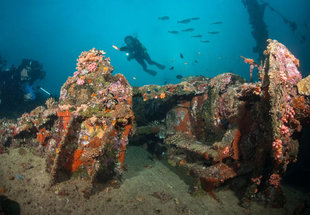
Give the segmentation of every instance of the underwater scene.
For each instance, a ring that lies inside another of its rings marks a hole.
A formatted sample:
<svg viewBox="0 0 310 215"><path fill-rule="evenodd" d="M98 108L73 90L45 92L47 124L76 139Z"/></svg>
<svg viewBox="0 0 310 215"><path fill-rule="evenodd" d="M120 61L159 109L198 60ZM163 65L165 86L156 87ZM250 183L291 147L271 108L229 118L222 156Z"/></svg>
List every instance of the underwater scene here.
<svg viewBox="0 0 310 215"><path fill-rule="evenodd" d="M308 0L293 1L289 0L151 0L147 1L137 0L42 1L34 0L24 1L0 1L0 132L0 215L17 214L156 214L200 215L251 214L302 215L310 214L310 4Z"/></svg>

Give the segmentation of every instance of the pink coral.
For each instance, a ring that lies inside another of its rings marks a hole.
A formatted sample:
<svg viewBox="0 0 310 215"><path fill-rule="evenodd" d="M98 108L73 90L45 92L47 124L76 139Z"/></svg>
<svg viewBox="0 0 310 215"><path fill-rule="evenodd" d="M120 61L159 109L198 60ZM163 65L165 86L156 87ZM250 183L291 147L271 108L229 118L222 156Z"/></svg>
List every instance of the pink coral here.
<svg viewBox="0 0 310 215"><path fill-rule="evenodd" d="M279 71L280 75L280 78L283 83L285 83L287 81L287 77L285 73L281 70Z"/></svg>
<svg viewBox="0 0 310 215"><path fill-rule="evenodd" d="M79 75L79 71L75 71L74 73L74 77L78 75Z"/></svg>
<svg viewBox="0 0 310 215"><path fill-rule="evenodd" d="M299 61L287 50L285 46L282 45L277 47L276 58L277 60L280 64L280 71L281 80L284 82L288 81L290 84L294 85L302 79L302 77L299 71L298 72Z"/></svg>
<svg viewBox="0 0 310 215"><path fill-rule="evenodd" d="M253 82L253 71L255 67L254 64L251 64L250 67L250 82Z"/></svg>
<svg viewBox="0 0 310 215"><path fill-rule="evenodd" d="M295 111L294 110L291 106L287 105L286 104L285 115L287 119L293 119L295 115Z"/></svg>
<svg viewBox="0 0 310 215"><path fill-rule="evenodd" d="M287 124L290 119L294 119L295 113L294 109L290 106L287 104L285 108L285 111L282 118L281 119L282 122ZM281 130L288 130L285 127L281 126ZM290 99L289 95L287 99L290 100ZM285 133L287 133L286 131Z"/></svg>
<svg viewBox="0 0 310 215"><path fill-rule="evenodd" d="M81 79L78 79L76 83L79 85L82 85L86 82L84 80L80 78Z"/></svg>
<svg viewBox="0 0 310 215"><path fill-rule="evenodd" d="M278 174L275 173L271 175L269 179L269 183L272 185L276 188L278 188L280 184L281 176Z"/></svg>
<svg viewBox="0 0 310 215"><path fill-rule="evenodd" d="M113 94L115 97L116 95L119 101L127 100L129 91L128 90L122 82L118 80L118 81L110 85L109 90L109 92Z"/></svg>
<svg viewBox="0 0 310 215"><path fill-rule="evenodd" d="M230 83L232 79L230 74L225 74L225 79L224 77L221 81L223 82L221 83L222 85L220 90L222 91L226 91L225 90L228 84L230 84Z"/></svg>
<svg viewBox="0 0 310 215"><path fill-rule="evenodd" d="M289 130L287 126L283 125L282 124L281 129L282 134L288 134L289 132Z"/></svg>
<svg viewBox="0 0 310 215"><path fill-rule="evenodd" d="M97 64L95 63L91 63L88 67L88 68L90 72L94 72L97 68Z"/></svg>
<svg viewBox="0 0 310 215"><path fill-rule="evenodd" d="M88 68L91 64L95 63L96 64L96 68L94 70L94 66L93 65L91 69L94 71L97 68L97 64L99 63L103 63L104 59L103 60L105 52L104 51L100 51L94 48L92 50L88 51L86 51L82 52L77 61L78 61L77 65L77 69L78 71L82 71L84 69L90 69Z"/></svg>
<svg viewBox="0 0 310 215"><path fill-rule="evenodd" d="M256 178L251 178L251 181L256 184L259 185L261 184L261 180L262 176L260 176Z"/></svg>
<svg viewBox="0 0 310 215"><path fill-rule="evenodd" d="M230 148L229 147L225 147L222 152L224 154L222 155L228 156L230 153Z"/></svg>
<svg viewBox="0 0 310 215"><path fill-rule="evenodd" d="M280 160L280 159L282 155L282 146L283 148L282 143L283 142L279 139L276 139L273 143L272 145L274 153L274 156L276 160Z"/></svg>

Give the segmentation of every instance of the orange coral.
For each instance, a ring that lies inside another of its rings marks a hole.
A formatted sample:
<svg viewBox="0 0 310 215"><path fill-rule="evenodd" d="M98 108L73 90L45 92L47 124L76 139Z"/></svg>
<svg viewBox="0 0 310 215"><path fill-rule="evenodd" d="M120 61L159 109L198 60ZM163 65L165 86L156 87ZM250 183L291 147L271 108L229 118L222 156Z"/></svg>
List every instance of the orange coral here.
<svg viewBox="0 0 310 215"><path fill-rule="evenodd" d="M146 101L148 99L145 93L141 96L143 96L143 101Z"/></svg>
<svg viewBox="0 0 310 215"><path fill-rule="evenodd" d="M253 93L257 95L260 95L261 92L261 88L260 87L256 87L256 89L255 87Z"/></svg>
<svg viewBox="0 0 310 215"><path fill-rule="evenodd" d="M127 138L132 128L132 125L130 124L128 125L127 126L126 124L125 129L123 133L123 138Z"/></svg>
<svg viewBox="0 0 310 215"><path fill-rule="evenodd" d="M126 145L125 144L121 144L120 148L119 155L118 159L121 165L122 166L120 166L122 170L124 162L126 150Z"/></svg>
<svg viewBox="0 0 310 215"><path fill-rule="evenodd" d="M304 96L295 96L292 100L292 107L293 107L296 114L296 117L295 117L301 124L305 125L309 125L310 120L310 105L308 105L306 100ZM296 124L298 128L299 122L298 124L296 120L291 119L291 123L295 124L296 127Z"/></svg>
<svg viewBox="0 0 310 215"><path fill-rule="evenodd" d="M164 99L166 95L166 93L161 93L160 96L161 99Z"/></svg>
<svg viewBox="0 0 310 215"><path fill-rule="evenodd" d="M83 162L80 159L81 156L83 152L83 150L79 149L78 149L74 152L74 156L71 169L73 173L74 172L77 171L80 166Z"/></svg>
<svg viewBox="0 0 310 215"><path fill-rule="evenodd" d="M232 158L236 160L240 159L239 158L239 149L238 145L241 135L241 133L239 129L237 129L235 133L234 138L232 145L233 150L233 154Z"/></svg>
<svg viewBox="0 0 310 215"><path fill-rule="evenodd" d="M260 70L261 67L252 59L243 57L244 56L239 56L244 59L244 63L246 63L250 64L250 82L253 82L253 69L256 67Z"/></svg>
<svg viewBox="0 0 310 215"><path fill-rule="evenodd" d="M179 165L183 165L186 164L186 160L184 159L180 161L179 164Z"/></svg>
<svg viewBox="0 0 310 215"><path fill-rule="evenodd" d="M270 176L269 181L270 185L275 186L273 187L278 188L280 184L281 178L281 176L279 174L275 173L274 173Z"/></svg>
<svg viewBox="0 0 310 215"><path fill-rule="evenodd" d="M295 109L304 110L305 108L305 100L304 96L297 96L293 98L292 101L293 106Z"/></svg>
<svg viewBox="0 0 310 215"><path fill-rule="evenodd" d="M292 54L287 50L285 54L285 57L292 59L292 60L297 67L301 66L300 65L299 60Z"/></svg>
<svg viewBox="0 0 310 215"><path fill-rule="evenodd" d="M245 63L249 63L251 65L255 63L253 59L242 57L244 56L241 56L239 57L243 58Z"/></svg>
<svg viewBox="0 0 310 215"><path fill-rule="evenodd" d="M121 144L120 147L119 155L118 159L121 165L121 170L123 167L125 157L126 149L126 144ZM132 126L131 124L127 125L126 124L122 137L123 140L127 138L130 132L131 132Z"/></svg>
<svg viewBox="0 0 310 215"><path fill-rule="evenodd" d="M57 115L57 116L63 120L63 125L64 129L66 129L71 117L71 113L67 110L62 112L63 111L58 110Z"/></svg>
<svg viewBox="0 0 310 215"><path fill-rule="evenodd" d="M85 160L84 156L83 158L82 156L85 151L84 149L76 149L75 151L71 153L70 157L64 166L65 168L66 169L72 173L78 170L82 164L84 165L88 165L92 163L94 161L90 158L86 160Z"/></svg>
<svg viewBox="0 0 310 215"><path fill-rule="evenodd" d="M49 137L49 133L47 132L45 128L42 128L37 135L37 138L38 142L39 142L43 145L47 137Z"/></svg>
<svg viewBox="0 0 310 215"><path fill-rule="evenodd" d="M128 105L132 105L132 99L130 98L129 97L127 101Z"/></svg>
<svg viewBox="0 0 310 215"><path fill-rule="evenodd" d="M300 65L299 59L297 59L296 57L294 61L293 61L296 65L298 68Z"/></svg>

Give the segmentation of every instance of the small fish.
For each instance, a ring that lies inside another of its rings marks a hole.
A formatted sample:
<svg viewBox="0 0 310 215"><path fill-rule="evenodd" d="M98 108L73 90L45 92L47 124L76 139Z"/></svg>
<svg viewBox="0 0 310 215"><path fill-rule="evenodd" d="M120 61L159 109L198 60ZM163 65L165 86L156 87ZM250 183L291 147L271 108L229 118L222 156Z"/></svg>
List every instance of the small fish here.
<svg viewBox="0 0 310 215"><path fill-rule="evenodd" d="M177 21L177 23L186 24L190 22L191 21L190 17L189 19L185 19L183 20Z"/></svg>
<svg viewBox="0 0 310 215"><path fill-rule="evenodd" d="M194 17L192 18L190 19L192 20L200 20L200 17Z"/></svg>
<svg viewBox="0 0 310 215"><path fill-rule="evenodd" d="M136 77L133 77L134 80L136 80Z"/></svg>
<svg viewBox="0 0 310 215"><path fill-rule="evenodd" d="M179 75L176 76L177 79L182 79L183 77L183 76L179 74Z"/></svg>
<svg viewBox="0 0 310 215"><path fill-rule="evenodd" d="M195 30L194 28L186 28L188 29L183 29L182 32L191 32Z"/></svg>
<svg viewBox="0 0 310 215"><path fill-rule="evenodd" d="M187 65L189 63L186 62L183 64Z"/></svg>
<svg viewBox="0 0 310 215"><path fill-rule="evenodd" d="M180 58L183 59L184 57L182 53L180 53Z"/></svg>
<svg viewBox="0 0 310 215"><path fill-rule="evenodd" d="M223 22L221 21L216 21L218 22L214 22L210 24L216 24L214 25L219 24L223 24Z"/></svg>
<svg viewBox="0 0 310 215"><path fill-rule="evenodd" d="M302 43L306 41L307 38L303 35L301 36L301 40L300 40Z"/></svg>
<svg viewBox="0 0 310 215"><path fill-rule="evenodd" d="M209 43L211 41L207 40L204 40L199 42L205 43Z"/></svg>
<svg viewBox="0 0 310 215"><path fill-rule="evenodd" d="M193 61L196 63L198 63L198 60Z"/></svg>
<svg viewBox="0 0 310 215"><path fill-rule="evenodd" d="M113 48L119 51L120 50L117 46L113 45L112 46Z"/></svg>
<svg viewBox="0 0 310 215"><path fill-rule="evenodd" d="M203 36L201 35L194 35L190 37L197 38L201 38Z"/></svg>
<svg viewBox="0 0 310 215"><path fill-rule="evenodd" d="M174 68L174 66L173 66L169 68L169 70L173 70Z"/></svg>
<svg viewBox="0 0 310 215"><path fill-rule="evenodd" d="M180 32L178 31L172 30L174 31L168 31L168 33L174 34L178 34Z"/></svg>
<svg viewBox="0 0 310 215"><path fill-rule="evenodd" d="M210 32L207 33L211 34L218 34L220 32L214 31Z"/></svg>
<svg viewBox="0 0 310 215"><path fill-rule="evenodd" d="M157 18L159 19L157 20L169 20L171 18L168 16L162 16Z"/></svg>

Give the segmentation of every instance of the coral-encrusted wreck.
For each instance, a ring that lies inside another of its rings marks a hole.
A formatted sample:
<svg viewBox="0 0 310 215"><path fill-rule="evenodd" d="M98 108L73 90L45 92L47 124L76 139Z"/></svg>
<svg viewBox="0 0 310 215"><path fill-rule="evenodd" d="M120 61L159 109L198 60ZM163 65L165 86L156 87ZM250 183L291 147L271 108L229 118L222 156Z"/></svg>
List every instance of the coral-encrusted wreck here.
<svg viewBox="0 0 310 215"><path fill-rule="evenodd" d="M93 182L97 180L107 180L113 177L117 177L122 171L128 136L132 131L132 125L134 117L132 109L132 89L123 75L119 74L112 76L113 67L110 64L109 59L104 57L102 51L94 49L87 52L82 52L78 60L77 69L72 78L70 76L62 88L58 104L50 98L47 102L47 109L43 107L38 107L29 114L25 114L14 124L5 125L9 129L3 130L4 134L1 142L4 144L31 143L31 139L36 138L39 144L41 149L47 153L47 169L51 174L51 184L65 180L73 174L77 174L82 177L88 177ZM3 122L4 125L9 122Z"/></svg>
<svg viewBox="0 0 310 215"><path fill-rule="evenodd" d="M233 74L223 74L211 79L203 77L191 77L183 79L182 83L175 85L158 86L152 85L141 87L134 90L133 102L137 125L136 132L133 141L140 141L146 136L149 140L152 134L164 141L151 148L158 152L162 152L170 164L184 169L196 179L194 185L197 189L200 186L213 195L212 190L228 180L238 188L238 192L243 192L245 200L255 198L264 199L274 205L281 205L283 201L279 183L288 164L296 159L298 150L298 142L294 135L302 130L302 125L309 124L309 95L297 91L297 82L301 83L301 76L298 70L299 62L284 46L276 41L268 40L269 44L265 53L266 58L263 67L259 74L261 82L255 83L245 83L245 79ZM309 89L309 82L304 81L302 89Z"/></svg>
<svg viewBox="0 0 310 215"><path fill-rule="evenodd" d="M128 136L132 129L133 113L131 108L132 98L132 89L128 82L123 75L119 74L112 76L113 67L111 66L108 58L104 58L102 51L94 49L87 52L83 52L78 59L77 70L67 81L62 87L59 102L59 108L57 112L58 121L56 141L50 156L49 161L51 164L51 173L53 183L59 181L64 173L66 175L79 172L91 177L92 181L96 179L100 176L101 178L108 177L122 170L126 148L128 141Z"/></svg>
<svg viewBox="0 0 310 215"><path fill-rule="evenodd" d="M298 150L298 140L295 134L301 131L303 125L309 125L310 115L309 78L302 80L298 70L299 62L282 44L270 40L265 55L266 59L259 72L260 83L246 83L244 79L234 74L221 74L211 79L204 77L187 77L180 84L159 86L151 85L132 89L122 74L111 75L113 68L110 64L109 59L104 57L102 52L95 49L82 53L78 59L77 70L62 87L59 104L51 99L47 101L47 108L39 107L18 119L17 123L1 120L1 147L20 144L35 145L47 155L47 169L51 174L51 184L59 182L73 175L90 178L91 182L117 177L121 174L129 134L133 134L133 122L135 121L135 134L130 141L141 143L145 143L170 164L185 170L194 180L194 188L202 188L214 196L212 189L226 183L233 183L244 196L243 200L257 198L266 200L274 205L282 205L283 199L279 184L288 164L296 159Z"/></svg>

